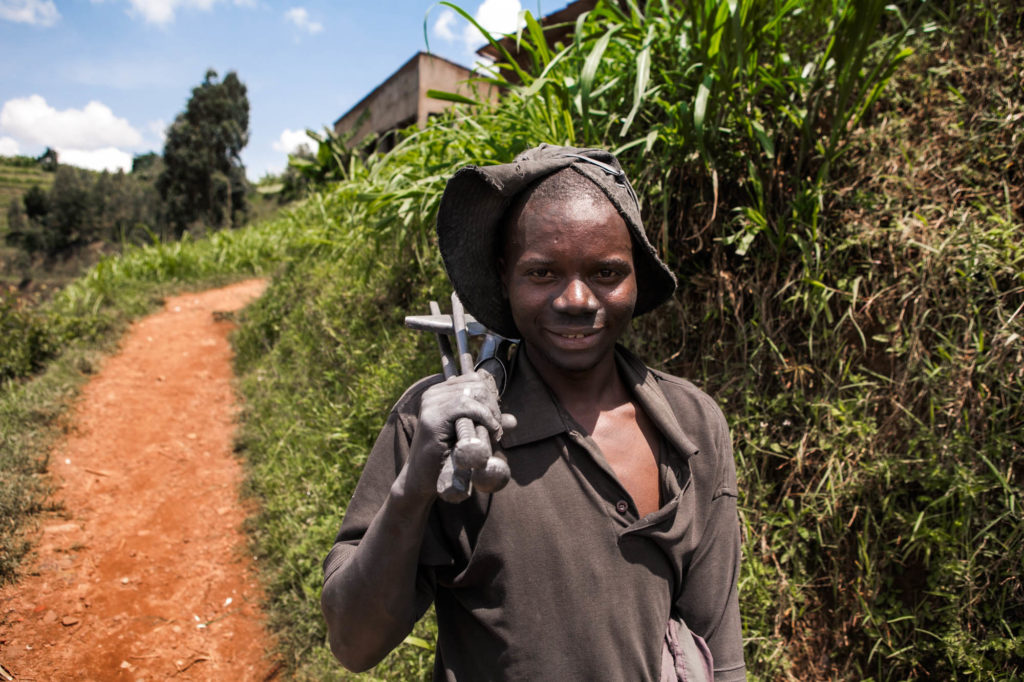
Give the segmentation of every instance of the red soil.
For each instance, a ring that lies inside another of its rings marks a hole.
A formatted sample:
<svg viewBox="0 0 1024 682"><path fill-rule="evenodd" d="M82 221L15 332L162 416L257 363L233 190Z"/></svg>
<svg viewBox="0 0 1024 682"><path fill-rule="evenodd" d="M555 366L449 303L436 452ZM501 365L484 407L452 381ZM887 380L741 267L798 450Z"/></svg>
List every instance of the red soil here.
<svg viewBox="0 0 1024 682"><path fill-rule="evenodd" d="M233 325L214 313L238 310L261 293L265 283L253 280L216 290L170 298L163 311L133 324L122 345L84 389L71 414L69 433L52 452L50 470L57 489L54 499L64 507L59 516L44 519L35 557L21 582L0 589L0 680L6 679L4 668L17 680L151 680L155 679L262 680L275 676L278 667L268 653L271 641L262 620L260 591L241 527L247 513L238 499L243 467L231 452L236 406L232 387L231 348L226 338Z"/></svg>

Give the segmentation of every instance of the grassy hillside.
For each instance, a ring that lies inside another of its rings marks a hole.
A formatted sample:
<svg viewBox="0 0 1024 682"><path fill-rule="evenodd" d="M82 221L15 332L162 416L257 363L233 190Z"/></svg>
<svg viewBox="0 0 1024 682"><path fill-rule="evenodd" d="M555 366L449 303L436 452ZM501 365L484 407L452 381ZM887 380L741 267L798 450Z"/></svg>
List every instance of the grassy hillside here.
<svg viewBox="0 0 1024 682"><path fill-rule="evenodd" d="M45 171L35 160L29 157L0 157L0 287L10 283L17 276L13 273L24 260L18 249L7 246L4 242L4 237L8 231L8 208L12 200L20 201L22 196L30 188L37 185L47 190L53 182L53 173Z"/></svg>
<svg viewBox="0 0 1024 682"><path fill-rule="evenodd" d="M549 51L528 23L522 42L535 59L499 109L482 108L437 118L427 130L408 135L390 154L334 169L343 180L276 221L203 241L143 249L100 266L47 308L41 323L88 329L115 307L121 315L144 309L154 283L276 268L271 288L249 312L237 338L240 389L247 400L240 446L250 465L250 491L262 509L251 529L285 656L298 679L350 678L331 664L318 607L320 565L387 408L407 384L436 367L430 340L403 330L401 317L447 291L431 228L445 179L461 164L502 162L539 141L616 147L645 202L645 224L684 284L673 302L637 324L628 342L653 365L693 379L723 404L735 441L745 539L740 595L750 679L1013 679L1024 675L1024 520L1021 515L1024 451L1024 140L1024 10L1006 0L919 5L862 1L846 3L648 3L646 16L602 5L581 24L574 43ZM429 620L372 674L390 680L428 677L433 635ZM39 411L23 392L37 383L7 383L5 396L23 412Z"/></svg>
<svg viewBox="0 0 1024 682"><path fill-rule="evenodd" d="M11 200L19 200L30 187L37 185L44 189L48 189L53 180L53 173L44 171L41 166L29 157L6 157L0 156L0 210L0 238L7 232L7 209L10 204Z"/></svg>

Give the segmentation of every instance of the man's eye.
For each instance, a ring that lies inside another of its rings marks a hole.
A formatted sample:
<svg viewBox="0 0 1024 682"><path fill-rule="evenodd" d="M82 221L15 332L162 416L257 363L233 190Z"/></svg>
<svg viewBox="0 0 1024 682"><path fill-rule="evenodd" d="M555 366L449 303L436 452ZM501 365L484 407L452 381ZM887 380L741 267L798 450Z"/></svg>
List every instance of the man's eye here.
<svg viewBox="0 0 1024 682"><path fill-rule="evenodd" d="M550 277L552 273L550 269L544 268L535 268L530 270L527 274L532 277L541 278L546 278Z"/></svg>
<svg viewBox="0 0 1024 682"><path fill-rule="evenodd" d="M606 280L613 279L619 277L620 273L616 270L608 268L605 268L598 271L597 275L599 279Z"/></svg>

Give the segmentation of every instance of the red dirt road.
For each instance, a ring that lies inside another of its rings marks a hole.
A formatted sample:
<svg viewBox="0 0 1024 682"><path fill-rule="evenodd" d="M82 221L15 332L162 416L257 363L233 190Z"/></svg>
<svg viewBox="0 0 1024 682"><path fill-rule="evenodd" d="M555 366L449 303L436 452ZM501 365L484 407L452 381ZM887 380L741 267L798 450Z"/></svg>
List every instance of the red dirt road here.
<svg viewBox="0 0 1024 682"><path fill-rule="evenodd" d="M108 359L82 392L70 417L71 430L52 453L50 468L64 512L43 521L37 551L21 581L0 591L0 681L5 669L17 680L262 680L275 676L276 665L267 653L272 642L262 623L261 598L241 525L246 516L237 492L244 472L231 451L236 407L232 386L231 349L226 337L233 325L213 313L237 310L263 292L264 282L255 279L216 290L170 298L163 311L131 325L118 354Z"/></svg>

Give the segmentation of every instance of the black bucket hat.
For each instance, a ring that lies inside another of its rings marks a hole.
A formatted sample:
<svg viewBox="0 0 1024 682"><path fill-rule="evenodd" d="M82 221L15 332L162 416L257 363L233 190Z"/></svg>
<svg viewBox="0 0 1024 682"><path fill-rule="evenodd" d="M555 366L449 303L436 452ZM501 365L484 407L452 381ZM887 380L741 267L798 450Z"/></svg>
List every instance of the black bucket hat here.
<svg viewBox="0 0 1024 682"><path fill-rule="evenodd" d="M658 256L643 229L637 196L616 158L606 150L542 145L519 154L511 163L484 167L466 166L457 171L448 182L441 200L437 220L439 246L449 278L465 307L476 319L490 329L508 338L517 338L519 334L503 291L496 258L502 220L517 195L539 179L565 168L571 168L593 182L613 204L628 226L634 246L634 263L638 293L634 316L648 312L667 300L675 290L676 278Z"/></svg>

